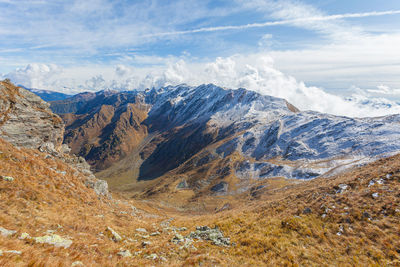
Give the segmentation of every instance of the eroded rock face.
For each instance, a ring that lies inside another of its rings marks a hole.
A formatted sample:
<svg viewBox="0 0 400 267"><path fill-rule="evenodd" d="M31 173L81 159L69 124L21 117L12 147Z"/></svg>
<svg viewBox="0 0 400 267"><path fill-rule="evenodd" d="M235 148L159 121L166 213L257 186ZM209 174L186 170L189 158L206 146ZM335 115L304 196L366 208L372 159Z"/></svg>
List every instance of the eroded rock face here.
<svg viewBox="0 0 400 267"><path fill-rule="evenodd" d="M52 113L49 108L49 104L44 101L34 94L24 89L15 86L6 80L0 83L0 136L5 140L15 145L30 148L38 148L44 143L51 144L56 151L60 149L62 144L64 131L64 125L60 117Z"/></svg>
<svg viewBox="0 0 400 267"><path fill-rule="evenodd" d="M84 158L69 154L70 149L67 145L62 144L64 135L64 124L60 117L52 113L49 108L49 104L36 95L5 80L0 82L0 137L14 145L27 148L35 149L60 159L72 166L85 177L84 183L87 187L91 188L100 196L105 196L110 198L107 182L96 178L91 171L89 166Z"/></svg>

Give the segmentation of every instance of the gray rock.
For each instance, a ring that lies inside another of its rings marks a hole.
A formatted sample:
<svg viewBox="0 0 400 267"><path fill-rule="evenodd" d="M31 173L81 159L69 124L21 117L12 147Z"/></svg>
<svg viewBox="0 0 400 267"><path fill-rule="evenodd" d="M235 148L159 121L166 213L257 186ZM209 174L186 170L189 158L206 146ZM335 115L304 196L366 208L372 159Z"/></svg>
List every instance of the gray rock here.
<svg viewBox="0 0 400 267"><path fill-rule="evenodd" d="M147 259L156 260L158 257L158 255L154 253L146 256Z"/></svg>
<svg viewBox="0 0 400 267"><path fill-rule="evenodd" d="M339 184L338 187L339 189L335 192L338 193L342 193L348 189L348 185L346 184Z"/></svg>
<svg viewBox="0 0 400 267"><path fill-rule="evenodd" d="M85 174L86 171L86 178L86 179L84 182L86 186L86 187L91 188L94 190L97 195L106 197L110 199L111 199L111 196L108 190L108 184L106 181L98 179L91 173L90 169L80 169L81 172ZM90 174L87 173L88 172L90 172Z"/></svg>
<svg viewBox="0 0 400 267"><path fill-rule="evenodd" d="M143 241L142 243L142 247L146 247L152 244L150 241Z"/></svg>
<svg viewBox="0 0 400 267"><path fill-rule="evenodd" d="M187 189L189 188L186 180L182 180L176 187L178 189Z"/></svg>
<svg viewBox="0 0 400 267"><path fill-rule="evenodd" d="M95 183L94 188L94 190L98 195L103 196L108 196L109 194L108 187L108 183L106 181L98 179Z"/></svg>
<svg viewBox="0 0 400 267"><path fill-rule="evenodd" d="M200 227L196 227L196 231L190 233L187 237L190 238L194 239L207 240L211 241L214 245L221 246L227 246L231 245L230 238L226 238L223 234L218 227L213 228L213 229L207 226L198 226Z"/></svg>
<svg viewBox="0 0 400 267"><path fill-rule="evenodd" d="M150 236L157 236L161 234L161 233L157 231L152 233L151 232Z"/></svg>
<svg viewBox="0 0 400 267"><path fill-rule="evenodd" d="M362 214L364 218L371 218L371 215L367 212L363 212L363 214Z"/></svg>
<svg viewBox="0 0 400 267"><path fill-rule="evenodd" d="M13 250L6 250L8 251L3 251L3 253L8 253L20 255L23 253L21 251Z"/></svg>
<svg viewBox="0 0 400 267"><path fill-rule="evenodd" d="M25 232L21 234L19 238L18 236L18 239L23 240L27 239L31 239L30 235L27 233Z"/></svg>
<svg viewBox="0 0 400 267"><path fill-rule="evenodd" d="M303 214L308 214L312 213L312 212L311 208L307 207L303 210Z"/></svg>
<svg viewBox="0 0 400 267"><path fill-rule="evenodd" d="M44 142L46 143L42 143L39 147L39 151L50 154L51 155L57 155L59 153L55 148L54 143L48 142Z"/></svg>
<svg viewBox="0 0 400 267"><path fill-rule="evenodd" d="M8 230L2 227L0 227L0 231L1 235L7 237L15 234L17 231L12 230Z"/></svg>
<svg viewBox="0 0 400 267"><path fill-rule="evenodd" d="M177 244L183 242L185 238L180 234L177 233L171 240L171 242Z"/></svg>
<svg viewBox="0 0 400 267"><path fill-rule="evenodd" d="M136 232L144 233L147 233L147 230L143 228L138 228L137 227Z"/></svg>
<svg viewBox="0 0 400 267"><path fill-rule="evenodd" d="M11 182L14 181L14 178L10 176L0 176L0 178L4 180L5 181Z"/></svg>
<svg viewBox="0 0 400 267"><path fill-rule="evenodd" d="M222 195L222 194L226 194L226 193L228 190L228 184L225 182L221 182L217 184L212 187L211 190L212 191L217 194Z"/></svg>
<svg viewBox="0 0 400 267"><path fill-rule="evenodd" d="M105 234L111 239L115 242L119 242L122 241L122 237L115 231L110 227L107 227L105 231Z"/></svg>
<svg viewBox="0 0 400 267"><path fill-rule="evenodd" d="M116 254L122 257L132 257L132 255L130 251L128 250L122 250L120 251Z"/></svg>
<svg viewBox="0 0 400 267"><path fill-rule="evenodd" d="M53 245L56 247L60 247L67 248L72 244L72 241L68 239L62 238L61 236L54 234L50 235L46 235L41 237L34 237L33 240L37 243L43 243Z"/></svg>

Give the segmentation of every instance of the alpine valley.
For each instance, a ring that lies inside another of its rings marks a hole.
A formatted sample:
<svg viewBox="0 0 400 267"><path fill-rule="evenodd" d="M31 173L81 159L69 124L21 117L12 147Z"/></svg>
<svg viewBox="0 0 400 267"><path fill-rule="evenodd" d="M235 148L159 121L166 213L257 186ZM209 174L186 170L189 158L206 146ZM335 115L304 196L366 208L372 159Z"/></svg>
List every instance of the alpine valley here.
<svg viewBox="0 0 400 267"><path fill-rule="evenodd" d="M352 118L300 110L284 99L263 95L243 88L231 89L208 84L197 86L178 85L140 91L112 91L86 92L71 96L57 94L50 91L27 90L4 79L0 85L0 266L298 266L398 266L400 262L400 143L400 115L371 118ZM39 96L45 97L49 103L42 100Z"/></svg>

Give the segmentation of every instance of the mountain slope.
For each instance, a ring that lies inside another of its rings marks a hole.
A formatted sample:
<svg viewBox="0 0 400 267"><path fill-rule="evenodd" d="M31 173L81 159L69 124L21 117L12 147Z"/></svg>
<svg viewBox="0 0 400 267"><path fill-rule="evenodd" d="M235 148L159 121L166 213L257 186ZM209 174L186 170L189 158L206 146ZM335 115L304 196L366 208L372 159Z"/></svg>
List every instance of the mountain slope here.
<svg viewBox="0 0 400 267"><path fill-rule="evenodd" d="M96 93L84 92L86 93L81 93L68 98L63 100L51 101L50 103L50 107L53 112L58 114L71 113L75 113L84 105L89 101L96 97Z"/></svg>
<svg viewBox="0 0 400 267"><path fill-rule="evenodd" d="M36 89L21 87L28 90L39 96L42 99L47 102L52 101L63 100L72 96L70 95L58 92L47 90Z"/></svg>
<svg viewBox="0 0 400 267"><path fill-rule="evenodd" d="M65 142L70 145L73 153L83 157L93 166L95 170L101 170L109 167L115 162L126 156L130 152L140 143L147 134L147 128L141 124L147 116L148 106L139 102L133 94L109 94L103 92L84 104L75 114L61 114L66 126Z"/></svg>

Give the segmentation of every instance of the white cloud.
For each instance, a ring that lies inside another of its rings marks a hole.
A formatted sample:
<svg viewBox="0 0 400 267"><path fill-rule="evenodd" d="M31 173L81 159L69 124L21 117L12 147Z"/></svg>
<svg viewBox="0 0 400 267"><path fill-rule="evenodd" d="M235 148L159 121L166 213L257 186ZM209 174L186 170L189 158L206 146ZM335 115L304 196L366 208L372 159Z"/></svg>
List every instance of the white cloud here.
<svg viewBox="0 0 400 267"><path fill-rule="evenodd" d="M299 79L304 80L311 84L322 84L326 87L333 89L344 89L350 85L355 85L361 87L370 89L375 88L381 84L396 88L400 88L400 83L397 77L400 70L400 51L398 48L400 45L400 34L394 32L393 34L367 35L355 35L352 40L346 40L320 46L315 46L304 49L281 51L273 51L269 54L275 59L277 67L286 73L294 76Z"/></svg>
<svg viewBox="0 0 400 267"><path fill-rule="evenodd" d="M400 95L400 89L393 89L386 85L382 84L377 86L377 89L368 89L367 91L370 93L381 95L390 95L394 96L396 95Z"/></svg>
<svg viewBox="0 0 400 267"><path fill-rule="evenodd" d="M123 77L130 73L130 69L127 67L123 65L119 64L118 66L117 64L115 71L118 76Z"/></svg>
<svg viewBox="0 0 400 267"><path fill-rule="evenodd" d="M35 63L27 65L25 68L18 68L12 72L6 75L5 76L18 84L20 84L30 88L37 88L42 89L40 88L46 87L46 81L50 79L56 75L62 72L61 68L53 64L45 65L47 64L40 64Z"/></svg>
<svg viewBox="0 0 400 267"><path fill-rule="evenodd" d="M307 86L302 82L297 81L294 77L287 75L275 68L272 57L255 55L238 55L225 58L219 58L211 62L195 63L179 59L162 66L145 69L119 65L115 68L101 68L81 76L81 80L76 80L77 74L82 69L65 69L61 72L57 66L49 66L38 64L32 64L23 69L18 69L6 76L17 82L29 87L36 87L40 89L56 90L67 93L75 93L79 91L92 91L108 89L123 90L143 89L185 83L189 85L199 85L205 83L213 83L220 86L234 89L242 87L264 94L284 98L302 110L312 110L339 115L356 117L380 116L389 114L400 113L400 105L394 102L381 97L373 97L369 91L352 88L353 93L351 97L345 98L331 94L318 87ZM397 91L381 85L378 89L380 93L392 93Z"/></svg>
<svg viewBox="0 0 400 267"><path fill-rule="evenodd" d="M344 19L349 18L357 18L379 16L391 15L400 14L400 10L396 10L383 12L377 12L355 13L332 15L309 16L313 14L311 12L296 14L285 13L283 8L282 11L274 13L280 17L289 17L290 19L274 21L270 21L259 23L252 23L241 25L233 25L210 27L206 27L188 30L179 31L161 32L149 34L144 35L143 37L159 37L173 35L177 35L197 33L208 32L222 31L233 30L242 30L246 29L267 27L272 26L289 25L293 25L303 27L307 27L324 30L328 29L328 27L323 25L324 24L320 22L327 22L331 21ZM334 23L328 26L333 27ZM290 17L295 17L293 19Z"/></svg>

